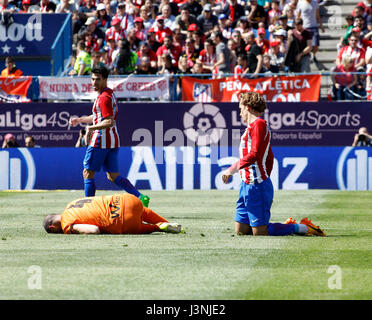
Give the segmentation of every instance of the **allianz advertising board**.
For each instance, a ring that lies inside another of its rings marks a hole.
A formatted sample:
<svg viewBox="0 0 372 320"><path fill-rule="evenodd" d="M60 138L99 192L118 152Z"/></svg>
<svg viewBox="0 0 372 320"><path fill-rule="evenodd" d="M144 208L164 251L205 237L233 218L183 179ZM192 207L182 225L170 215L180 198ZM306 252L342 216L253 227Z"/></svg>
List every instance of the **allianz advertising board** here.
<svg viewBox="0 0 372 320"><path fill-rule="evenodd" d="M223 184L221 180L221 172L230 165L238 160L236 147L189 146L175 147L174 146L158 147L134 146L136 147L121 147L119 154L120 172L140 189L162 190L223 189L238 189L240 182L239 174L235 175L229 184ZM299 190L316 189L361 190L372 190L372 148L352 147L273 147L275 158L273 170L271 177L275 189ZM11 148L9 149L0 149L0 190L67 189L83 189L82 170L82 164L86 148ZM104 190L114 190L118 188L107 180L104 173L100 171L96 176L97 189Z"/></svg>

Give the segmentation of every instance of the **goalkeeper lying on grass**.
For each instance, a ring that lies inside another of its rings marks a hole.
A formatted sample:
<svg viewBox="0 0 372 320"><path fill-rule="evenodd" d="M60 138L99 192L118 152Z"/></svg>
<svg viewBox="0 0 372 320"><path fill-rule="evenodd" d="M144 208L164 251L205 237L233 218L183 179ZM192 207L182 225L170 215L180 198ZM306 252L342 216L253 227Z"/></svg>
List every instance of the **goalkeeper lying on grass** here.
<svg viewBox="0 0 372 320"><path fill-rule="evenodd" d="M274 158L270 143L271 133L266 121L260 118L266 109L266 103L263 97L257 92L246 92L239 94L239 102L240 114L243 122L247 124L247 128L241 138L239 150L240 160L223 172L222 179L224 183L228 183L231 176L235 173L239 171L242 179L239 197L237 203L235 219L235 230L237 234L269 235L276 236L295 234L326 236L322 229L316 226L309 220L305 218L298 224L290 217L285 224L269 222L271 214L270 211L273 200L273 187L270 177Z"/></svg>
<svg viewBox="0 0 372 320"><path fill-rule="evenodd" d="M62 214L50 214L45 217L43 223L44 229L49 233L82 234L97 234L101 233L116 234L148 234L153 232L184 233L184 229L178 223L170 223L164 218L157 214L149 208L144 207L139 198L130 194L115 194L110 196L105 196L89 197L76 200L68 204Z"/></svg>

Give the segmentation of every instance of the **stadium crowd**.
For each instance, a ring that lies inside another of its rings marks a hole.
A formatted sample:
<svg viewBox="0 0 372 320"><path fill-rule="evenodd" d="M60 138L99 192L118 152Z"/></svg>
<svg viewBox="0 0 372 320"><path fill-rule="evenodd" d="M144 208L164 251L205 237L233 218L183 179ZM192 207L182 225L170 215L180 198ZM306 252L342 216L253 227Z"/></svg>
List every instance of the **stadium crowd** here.
<svg viewBox="0 0 372 320"><path fill-rule="evenodd" d="M0 11L24 13L41 12L51 13L68 12L72 14L73 24L73 55L68 75L88 75L93 67L99 64L105 64L110 70L111 74L198 74L218 78L230 73L238 77L248 78L285 72L310 72L311 62L320 70L327 70L324 66L319 65L316 55L320 45L319 30L324 31L319 8L325 4L316 0L141 0L76 0L17 0L0 0ZM356 5L352 13L346 18L347 30L337 47L338 52L335 62L332 93L334 99L356 99L363 96L371 90L372 82L369 75L372 64L372 25L371 0L364 0ZM365 76L357 76L351 72L366 72Z"/></svg>

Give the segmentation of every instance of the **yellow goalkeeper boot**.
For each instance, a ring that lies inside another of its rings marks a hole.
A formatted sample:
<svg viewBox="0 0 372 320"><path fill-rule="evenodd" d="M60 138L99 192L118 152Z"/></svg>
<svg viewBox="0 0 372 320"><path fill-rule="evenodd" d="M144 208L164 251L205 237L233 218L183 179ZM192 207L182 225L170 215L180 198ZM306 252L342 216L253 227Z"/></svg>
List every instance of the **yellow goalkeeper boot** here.
<svg viewBox="0 0 372 320"><path fill-rule="evenodd" d="M185 233L185 231L183 227L179 224L177 223L173 223L163 222L158 224L159 228L160 231L168 233L176 233L174 234L181 233Z"/></svg>
<svg viewBox="0 0 372 320"><path fill-rule="evenodd" d="M320 228L320 227L313 224L310 219L306 218L305 218L301 220L300 224L304 224L308 227L308 231L307 231L306 235L326 236L325 232L321 229Z"/></svg>

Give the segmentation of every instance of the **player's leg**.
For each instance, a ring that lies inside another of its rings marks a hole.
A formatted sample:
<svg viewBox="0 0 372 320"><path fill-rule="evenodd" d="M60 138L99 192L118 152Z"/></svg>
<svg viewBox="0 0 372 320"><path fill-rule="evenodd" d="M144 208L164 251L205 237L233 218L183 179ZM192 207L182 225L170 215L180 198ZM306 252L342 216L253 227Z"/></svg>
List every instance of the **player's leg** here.
<svg viewBox="0 0 372 320"><path fill-rule="evenodd" d="M268 235L275 236L279 236L290 235L294 233L295 229L294 225L290 225L275 223L270 223L271 212L271 208L273 200L274 192L273 186L270 177L261 183L254 185L249 185L249 191L246 198L246 204L248 212L251 228L252 226L252 234L255 236L264 236Z"/></svg>
<svg viewBox="0 0 372 320"><path fill-rule="evenodd" d="M151 209L144 207L143 209L142 218L143 222L145 222L151 224L155 224L163 222L169 222L168 220L159 215Z"/></svg>
<svg viewBox="0 0 372 320"><path fill-rule="evenodd" d="M83 163L83 168L84 168L83 172L84 184L85 196L88 197L95 196L96 189L95 180L94 176L96 171L100 171L102 165L104 160L104 156L102 154L101 149L88 146L86 152L85 157Z"/></svg>
<svg viewBox="0 0 372 320"><path fill-rule="evenodd" d="M110 149L107 155L104 164L104 169L106 172L108 180L112 182L125 191L139 198L142 202L144 206L148 207L149 202L150 198L140 193L130 181L119 174L119 165L118 156L119 148Z"/></svg>
<svg viewBox="0 0 372 320"><path fill-rule="evenodd" d="M251 235L252 233L252 228L251 228L247 209L245 203L245 198L247 191L248 186L245 182L241 182L239 197L236 203L235 220L235 231L237 235Z"/></svg>

